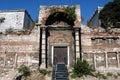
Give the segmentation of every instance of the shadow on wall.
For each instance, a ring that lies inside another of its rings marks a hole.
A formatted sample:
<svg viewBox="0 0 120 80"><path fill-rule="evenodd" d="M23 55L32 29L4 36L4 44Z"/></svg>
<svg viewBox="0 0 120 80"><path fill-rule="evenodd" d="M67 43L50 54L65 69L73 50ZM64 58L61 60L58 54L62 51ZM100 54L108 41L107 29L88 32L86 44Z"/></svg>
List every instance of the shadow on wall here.
<svg viewBox="0 0 120 80"><path fill-rule="evenodd" d="M73 27L74 23L74 20L71 19L71 20L67 18L67 14L62 12L57 12L49 16L47 20L45 25L57 25L55 24L59 25L57 24L62 25L72 25Z"/></svg>

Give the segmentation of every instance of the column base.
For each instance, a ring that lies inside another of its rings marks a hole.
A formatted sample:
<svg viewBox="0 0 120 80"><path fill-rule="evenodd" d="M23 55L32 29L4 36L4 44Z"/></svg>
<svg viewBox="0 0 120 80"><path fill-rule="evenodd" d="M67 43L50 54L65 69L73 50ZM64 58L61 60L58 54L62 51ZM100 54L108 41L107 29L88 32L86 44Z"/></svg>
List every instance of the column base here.
<svg viewBox="0 0 120 80"><path fill-rule="evenodd" d="M45 63L43 63L40 65L40 69L46 69L46 67Z"/></svg>

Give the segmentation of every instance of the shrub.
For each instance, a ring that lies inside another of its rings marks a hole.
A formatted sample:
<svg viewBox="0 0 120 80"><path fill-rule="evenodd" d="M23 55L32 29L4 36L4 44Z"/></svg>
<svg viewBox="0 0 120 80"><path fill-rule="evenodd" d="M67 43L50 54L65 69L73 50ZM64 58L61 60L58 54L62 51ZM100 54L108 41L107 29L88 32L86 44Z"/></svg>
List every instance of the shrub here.
<svg viewBox="0 0 120 80"><path fill-rule="evenodd" d="M48 73L46 69L40 69L39 72L44 75L46 75Z"/></svg>
<svg viewBox="0 0 120 80"><path fill-rule="evenodd" d="M107 76L112 76L113 74L109 72L108 71Z"/></svg>
<svg viewBox="0 0 120 80"><path fill-rule="evenodd" d="M96 71L92 68L91 64L90 66L89 64L86 60L82 60L78 59L77 62L78 63L75 63L73 72L75 73L77 77L81 77L89 75L93 76L93 72L94 72Z"/></svg>
<svg viewBox="0 0 120 80"><path fill-rule="evenodd" d="M102 78L105 79L107 79L107 75L106 77L103 73L102 76Z"/></svg>
<svg viewBox="0 0 120 80"><path fill-rule="evenodd" d="M26 76L24 77L30 76L30 70L27 66L23 65L19 67L21 68L18 69L18 72L22 74L22 76Z"/></svg>
<svg viewBox="0 0 120 80"><path fill-rule="evenodd" d="M77 77L77 74L73 72L71 75L71 79L72 77L73 79Z"/></svg>

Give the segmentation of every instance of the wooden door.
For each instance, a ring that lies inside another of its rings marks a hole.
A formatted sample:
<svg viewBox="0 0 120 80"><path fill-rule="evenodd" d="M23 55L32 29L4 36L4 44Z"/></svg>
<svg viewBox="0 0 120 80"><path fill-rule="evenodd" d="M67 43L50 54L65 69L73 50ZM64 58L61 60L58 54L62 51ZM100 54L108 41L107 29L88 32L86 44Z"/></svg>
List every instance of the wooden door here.
<svg viewBox="0 0 120 80"><path fill-rule="evenodd" d="M58 64L65 63L67 66L67 46L55 46L54 49L54 64Z"/></svg>

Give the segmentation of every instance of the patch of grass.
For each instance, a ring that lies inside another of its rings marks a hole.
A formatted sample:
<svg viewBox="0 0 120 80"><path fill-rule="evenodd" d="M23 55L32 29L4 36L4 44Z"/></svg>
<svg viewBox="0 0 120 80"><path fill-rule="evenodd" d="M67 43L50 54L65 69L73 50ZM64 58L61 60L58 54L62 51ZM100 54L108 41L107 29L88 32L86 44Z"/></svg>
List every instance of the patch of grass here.
<svg viewBox="0 0 120 80"><path fill-rule="evenodd" d="M21 68L18 69L19 74L20 73L25 77L30 76L31 73L29 68L27 66L23 65L19 67Z"/></svg>
<svg viewBox="0 0 120 80"><path fill-rule="evenodd" d="M72 79L75 79L77 76L77 74L73 72L71 75L70 75Z"/></svg>
<svg viewBox="0 0 120 80"><path fill-rule="evenodd" d="M108 77L104 75L102 75L103 80L104 79L107 79Z"/></svg>
<svg viewBox="0 0 120 80"><path fill-rule="evenodd" d="M107 76L113 76L113 74L109 72L108 71Z"/></svg>
<svg viewBox="0 0 120 80"><path fill-rule="evenodd" d="M99 72L98 72L94 74L94 77L98 78L99 80L102 79L108 79L106 78L108 77L103 74Z"/></svg>
<svg viewBox="0 0 120 80"><path fill-rule="evenodd" d="M48 73L46 69L40 69L39 72L44 75L46 75Z"/></svg>

